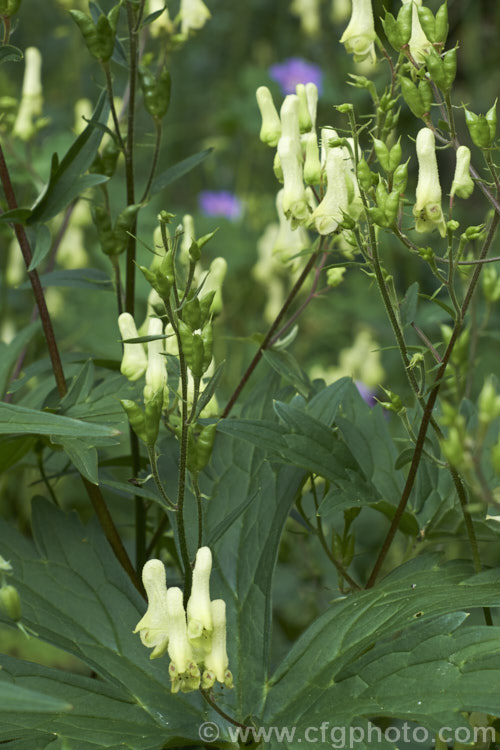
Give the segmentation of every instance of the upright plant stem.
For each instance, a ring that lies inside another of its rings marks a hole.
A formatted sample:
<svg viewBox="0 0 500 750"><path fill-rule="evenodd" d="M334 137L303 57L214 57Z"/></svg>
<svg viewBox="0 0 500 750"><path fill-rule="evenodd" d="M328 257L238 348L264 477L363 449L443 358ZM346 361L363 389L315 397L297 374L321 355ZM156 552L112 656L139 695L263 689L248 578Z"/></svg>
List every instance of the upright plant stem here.
<svg viewBox="0 0 500 750"><path fill-rule="evenodd" d="M129 35L130 68L129 77L129 98L127 122L127 136L125 152L126 198L127 206L135 204L134 142L135 132L135 114L138 60L138 36L137 17L131 4L127 2L126 6ZM129 234L126 253L125 306L125 311L134 316L135 308L135 272L137 220L135 220ZM144 500L135 495L136 566L140 569L144 565L146 554L146 510ZM140 452L138 438L130 428L130 438L132 469L134 476L138 476L140 469ZM141 12L144 6L142 2Z"/></svg>
<svg viewBox="0 0 500 750"><path fill-rule="evenodd" d="M228 402L222 414L222 418L226 418L229 414L263 355L263 354L270 345L277 330L292 303L305 282L318 256L322 249L325 237L321 237L318 249L312 254L304 269L295 283L276 318L271 325L265 337Z"/></svg>
<svg viewBox="0 0 500 750"><path fill-rule="evenodd" d="M464 300L461 306L460 313L457 317L442 363L437 372L434 383L425 407L412 460L406 482L395 514L379 555L367 584L367 588L372 587L375 582L392 543L412 491L423 450L428 427L432 418L432 414L446 371L452 352L461 330L464 319L477 285L482 265L478 264L474 269ZM490 226L489 231L481 252L480 259L485 258L490 248L500 219L499 215L495 213Z"/></svg>
<svg viewBox="0 0 500 750"><path fill-rule="evenodd" d="M142 593L142 585L130 560L107 507L99 487L93 484L82 476L82 480L95 511L107 538L117 558L138 590ZM40 316L59 396L63 397L68 391L61 360L51 320L38 274L36 270L27 272L29 277ZM3 151L0 144L0 178L5 194L9 209L14 210L18 208L17 202L7 166L4 157ZM24 227L20 224L14 224L14 230L22 252L27 270L32 262L32 251Z"/></svg>

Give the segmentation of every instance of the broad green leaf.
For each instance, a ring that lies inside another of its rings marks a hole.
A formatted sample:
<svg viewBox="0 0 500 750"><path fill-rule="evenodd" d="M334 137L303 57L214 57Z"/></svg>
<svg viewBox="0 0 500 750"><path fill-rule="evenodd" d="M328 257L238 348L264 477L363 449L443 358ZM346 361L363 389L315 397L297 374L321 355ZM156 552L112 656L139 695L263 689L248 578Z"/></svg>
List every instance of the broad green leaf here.
<svg viewBox="0 0 500 750"><path fill-rule="evenodd" d="M201 478L201 489L208 497L205 507L206 539L211 541L216 561L213 577L212 596L224 598L227 604L228 630L236 635L228 640L230 667L235 677L235 690L225 697L234 704L235 714L242 718L259 711L265 694L271 633L272 583L281 534L295 497L305 478L304 470L280 465L272 471L262 445L258 447L221 433L216 438L212 459L208 470ZM243 412L250 422L258 423L263 414L272 413L272 394L276 392L279 376L273 372L261 380L249 397ZM232 514L234 522L226 530L220 522Z"/></svg>
<svg viewBox="0 0 500 750"><path fill-rule="evenodd" d="M338 724L347 724L355 718L390 714L391 699L380 700L376 710L371 699L357 699L357 695L373 696L380 687L380 694L391 689L399 690L398 716L428 721L439 712L438 691L444 696L449 693L448 674L424 665L435 656L431 647L428 651L419 644L409 649L411 657L406 663L419 665L420 691L416 693L417 681L406 683L403 674L393 687L387 683L383 686L384 653L393 654L397 662L401 651L394 643L394 637L411 638L411 629L405 631L411 624L467 608L482 606L497 606L500 601L499 571L491 571L471 577L468 563L454 562L441 566L436 556L426 556L415 559L399 568L373 589L355 593L334 601L328 611L312 624L292 648L270 680L264 716L265 724L281 726L292 723L299 726L319 724L327 717ZM451 702L459 710L478 706L472 691L468 697L458 689L451 693L453 701L443 700L443 712L449 719ZM376 658L378 647L382 648L381 660L371 672L371 687L367 689L367 683L356 660ZM435 686L435 709L428 701L424 712L418 716L416 704L423 696L431 679ZM486 682L500 680L500 668L484 678ZM491 649L491 641L498 639L495 651L500 654L500 639L497 632L494 636L487 636ZM490 701L476 709L489 711ZM447 659L452 655L454 647L452 643L446 654ZM484 653L484 647L479 645L479 654Z"/></svg>
<svg viewBox="0 0 500 750"><path fill-rule="evenodd" d="M40 321L35 321L19 331L10 343L0 342L0 395L6 392L11 371L24 348L28 345L32 338L40 329Z"/></svg>
<svg viewBox="0 0 500 750"><path fill-rule="evenodd" d="M85 402L90 394L94 380L95 374L94 366L92 360L88 360L84 365L79 373L70 385L66 394L61 401L61 408L63 412L80 403Z"/></svg>
<svg viewBox="0 0 500 750"><path fill-rule="evenodd" d="M69 750L84 748L99 750L103 748L133 748L137 750L157 750L162 747L162 738L166 732L153 718L120 689L109 683L50 668L0 655L0 688L23 692L35 696L42 693L48 706L47 711L56 715L41 718L36 705L25 699L24 705L10 709L2 703L0 710L0 742L17 737L19 742L26 742L26 749L48 747L52 750L57 746L47 743L55 739L55 734L65 739ZM62 707L50 710L50 704Z"/></svg>
<svg viewBox="0 0 500 750"><path fill-rule="evenodd" d="M389 431L388 426L381 408L377 406L372 408L366 404L353 384L351 384L342 403L342 410L336 418L336 423L349 450L357 459L366 479L371 482L379 494L380 498L397 506L404 484L404 473L393 468L397 457L397 450Z"/></svg>
<svg viewBox="0 0 500 750"><path fill-rule="evenodd" d="M208 148L177 163L156 177L152 184L150 194L153 195L163 190L168 186L179 179L201 163L208 157L214 148Z"/></svg>
<svg viewBox="0 0 500 750"><path fill-rule="evenodd" d="M33 447L37 439L32 436L24 436L16 437L0 436L0 474L4 473L24 457Z"/></svg>
<svg viewBox="0 0 500 750"><path fill-rule="evenodd" d="M25 224L32 213L31 209L20 208L16 208L5 212L0 215L0 223L14 223Z"/></svg>
<svg viewBox="0 0 500 750"><path fill-rule="evenodd" d="M63 439L55 439L54 442L61 445L77 470L81 474L93 484L99 485L98 468L98 457L96 448L83 440L76 438L65 438Z"/></svg>
<svg viewBox="0 0 500 750"><path fill-rule="evenodd" d="M42 727L30 718L29 706L16 724L0 721L0 740L13 738L13 729L17 729L16 737L37 736L37 732L58 733L76 743L87 742L97 748L121 746L135 750L152 750L198 743L198 727L205 719L214 720L214 714L198 694L171 695L167 659L149 660L149 653L133 630L147 606L118 563L97 525L83 526L76 514L66 515L47 502L37 499L33 505L33 542L20 535L15 528L5 523L0 525L0 548L13 567L13 582L19 590L23 607L23 624L37 632L40 638L77 656L99 675L98 681L89 679L12 660L9 666L17 684L44 692L54 697L61 695L75 707L68 716L60 715L44 722ZM21 679L26 675L34 675L34 681ZM0 681L5 673L0 669Z"/></svg>
<svg viewBox="0 0 500 750"><path fill-rule="evenodd" d="M0 47L0 64L7 62L19 62L23 59L23 55L22 50L12 45L5 44Z"/></svg>
<svg viewBox="0 0 500 750"><path fill-rule="evenodd" d="M90 268L83 269L68 269L53 271L39 276L43 287L53 286L58 287L67 287L98 289L105 291L113 291L113 284L108 274L98 269ZM29 282L25 282L18 288L23 289L31 288Z"/></svg>
<svg viewBox="0 0 500 750"><path fill-rule="evenodd" d="M108 179L101 175L84 175L90 166L96 154L104 132L93 125L95 122L107 122L109 110L106 93L102 92L95 109L91 120L87 126L74 142L60 163L54 158L48 183L34 205L28 224L43 223L54 217L84 190Z"/></svg>
<svg viewBox="0 0 500 750"><path fill-rule="evenodd" d="M0 434L34 434L62 436L83 439L87 438L95 440L95 444L106 443L111 438L116 442L116 438L120 433L114 428L99 424L85 422L47 412L39 411L12 404L0 403Z"/></svg>
<svg viewBox="0 0 500 750"><path fill-rule="evenodd" d="M33 257L28 270L31 271L35 270L44 259L50 251L51 247L51 234L49 228L44 224L37 224L33 229L32 235L34 239L32 243Z"/></svg>
<svg viewBox="0 0 500 750"><path fill-rule="evenodd" d="M7 713L21 713L26 711L26 706L29 705L30 711L34 713L56 713L65 711L69 711L72 707L67 700L57 699L38 691L25 688L2 680L0 683L0 715Z"/></svg>
<svg viewBox="0 0 500 750"><path fill-rule="evenodd" d="M283 378L288 383L294 386L298 393L307 398L311 391L311 383L306 373L302 370L293 356L288 351L281 351L267 350L262 353L265 359Z"/></svg>

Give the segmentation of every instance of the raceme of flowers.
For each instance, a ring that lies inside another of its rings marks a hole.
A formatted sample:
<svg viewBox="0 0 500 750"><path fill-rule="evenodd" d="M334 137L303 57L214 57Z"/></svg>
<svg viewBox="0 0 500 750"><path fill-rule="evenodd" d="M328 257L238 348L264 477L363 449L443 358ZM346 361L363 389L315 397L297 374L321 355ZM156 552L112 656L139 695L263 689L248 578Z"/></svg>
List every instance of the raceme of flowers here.
<svg viewBox="0 0 500 750"><path fill-rule="evenodd" d="M167 652L170 658L169 672L172 692L190 692L199 689L210 689L216 681L231 689L234 680L230 671L226 647L226 608L224 600L210 600L210 577L212 566L212 555L209 547L200 547L197 552L193 573L191 593L185 610L183 602L183 592L177 587L167 588L165 567L162 561L155 559L150 560L144 565L142 577L148 600L148 609L137 625L133 633L139 633L142 643L148 648L152 648L151 659L161 657Z"/></svg>
<svg viewBox="0 0 500 750"><path fill-rule="evenodd" d="M298 235L292 240L291 233L301 228L313 229L321 235L328 235L347 228L360 217L363 210L355 161L353 138L340 138L333 128L322 127L319 142L315 126L318 92L315 83L296 85L296 93L286 95L278 115L270 90L263 85L257 89L256 96L262 119L260 140L276 149L274 168L276 176L283 186L278 195L277 205L281 230L287 232L287 246L293 250L284 252L285 259L292 257L301 250L302 240ZM424 127L419 131L416 141L416 153L419 167L416 200L413 210L417 232L425 232L437 228L442 236L446 236L446 224L441 206L442 194L436 156L434 134L430 128ZM401 196L406 184L406 178L399 188L394 180L393 191L388 195L383 179L379 178L376 194L377 208L373 209L379 217L376 221L382 226L389 226L396 218ZM473 182L469 175L470 152L467 147L459 147L456 157L456 168L450 194L466 199L473 191ZM398 142L390 151L398 154L397 163L391 168L396 171L401 158L401 148ZM375 141L377 156L381 149L390 154L383 141ZM402 173L407 173L407 164L398 166ZM363 158L360 150L357 161Z"/></svg>

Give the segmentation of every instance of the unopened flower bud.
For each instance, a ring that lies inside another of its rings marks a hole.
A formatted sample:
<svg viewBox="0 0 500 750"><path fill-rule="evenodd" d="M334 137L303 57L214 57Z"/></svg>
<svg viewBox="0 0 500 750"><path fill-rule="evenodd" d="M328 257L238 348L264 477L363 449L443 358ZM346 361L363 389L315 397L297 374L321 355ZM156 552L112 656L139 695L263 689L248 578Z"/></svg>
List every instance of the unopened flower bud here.
<svg viewBox="0 0 500 750"><path fill-rule="evenodd" d="M304 180L307 185L315 185L320 183L322 170L319 155L319 148L316 133L312 131L303 136L305 147L304 176Z"/></svg>
<svg viewBox="0 0 500 750"><path fill-rule="evenodd" d="M309 110L305 84L297 84L296 89L296 93L299 103L299 127L301 133L306 133L312 130L312 119Z"/></svg>
<svg viewBox="0 0 500 750"><path fill-rule="evenodd" d="M317 107L318 97L318 89L315 83L309 82L305 86L308 109L311 119L312 123L311 130L315 130L316 126Z"/></svg>
<svg viewBox="0 0 500 750"><path fill-rule="evenodd" d="M461 146L457 149L456 156L456 166L450 194L452 196L456 195L460 198L468 198L472 193L474 188L474 184L469 171L471 155L470 149L465 146Z"/></svg>
<svg viewBox="0 0 500 750"><path fill-rule="evenodd" d="M257 89L256 96L262 119L262 123L260 133L260 140L268 145L273 147L277 146L281 133L281 123L280 118L274 104L270 90L266 86L262 86Z"/></svg>

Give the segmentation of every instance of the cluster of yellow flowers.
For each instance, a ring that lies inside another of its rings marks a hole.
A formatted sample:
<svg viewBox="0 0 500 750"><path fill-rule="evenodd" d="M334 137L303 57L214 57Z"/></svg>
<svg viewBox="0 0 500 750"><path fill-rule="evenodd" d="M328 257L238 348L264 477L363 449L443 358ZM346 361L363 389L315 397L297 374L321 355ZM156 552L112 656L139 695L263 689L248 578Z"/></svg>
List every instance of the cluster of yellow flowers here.
<svg viewBox="0 0 500 750"><path fill-rule="evenodd" d="M224 600L210 600L209 582L212 565L212 556L209 547L200 547L197 552L193 575L191 594L185 610L183 602L183 593L180 588L174 587L167 588L164 563L156 559L148 560L143 569L142 578L148 599L148 608L133 632L139 633L142 643L148 648L152 648L151 659L160 657L167 651L170 658L169 672L172 692L189 692L200 688L209 689L218 681L230 689L233 685L232 675L228 667L228 658L226 648L226 609Z"/></svg>

